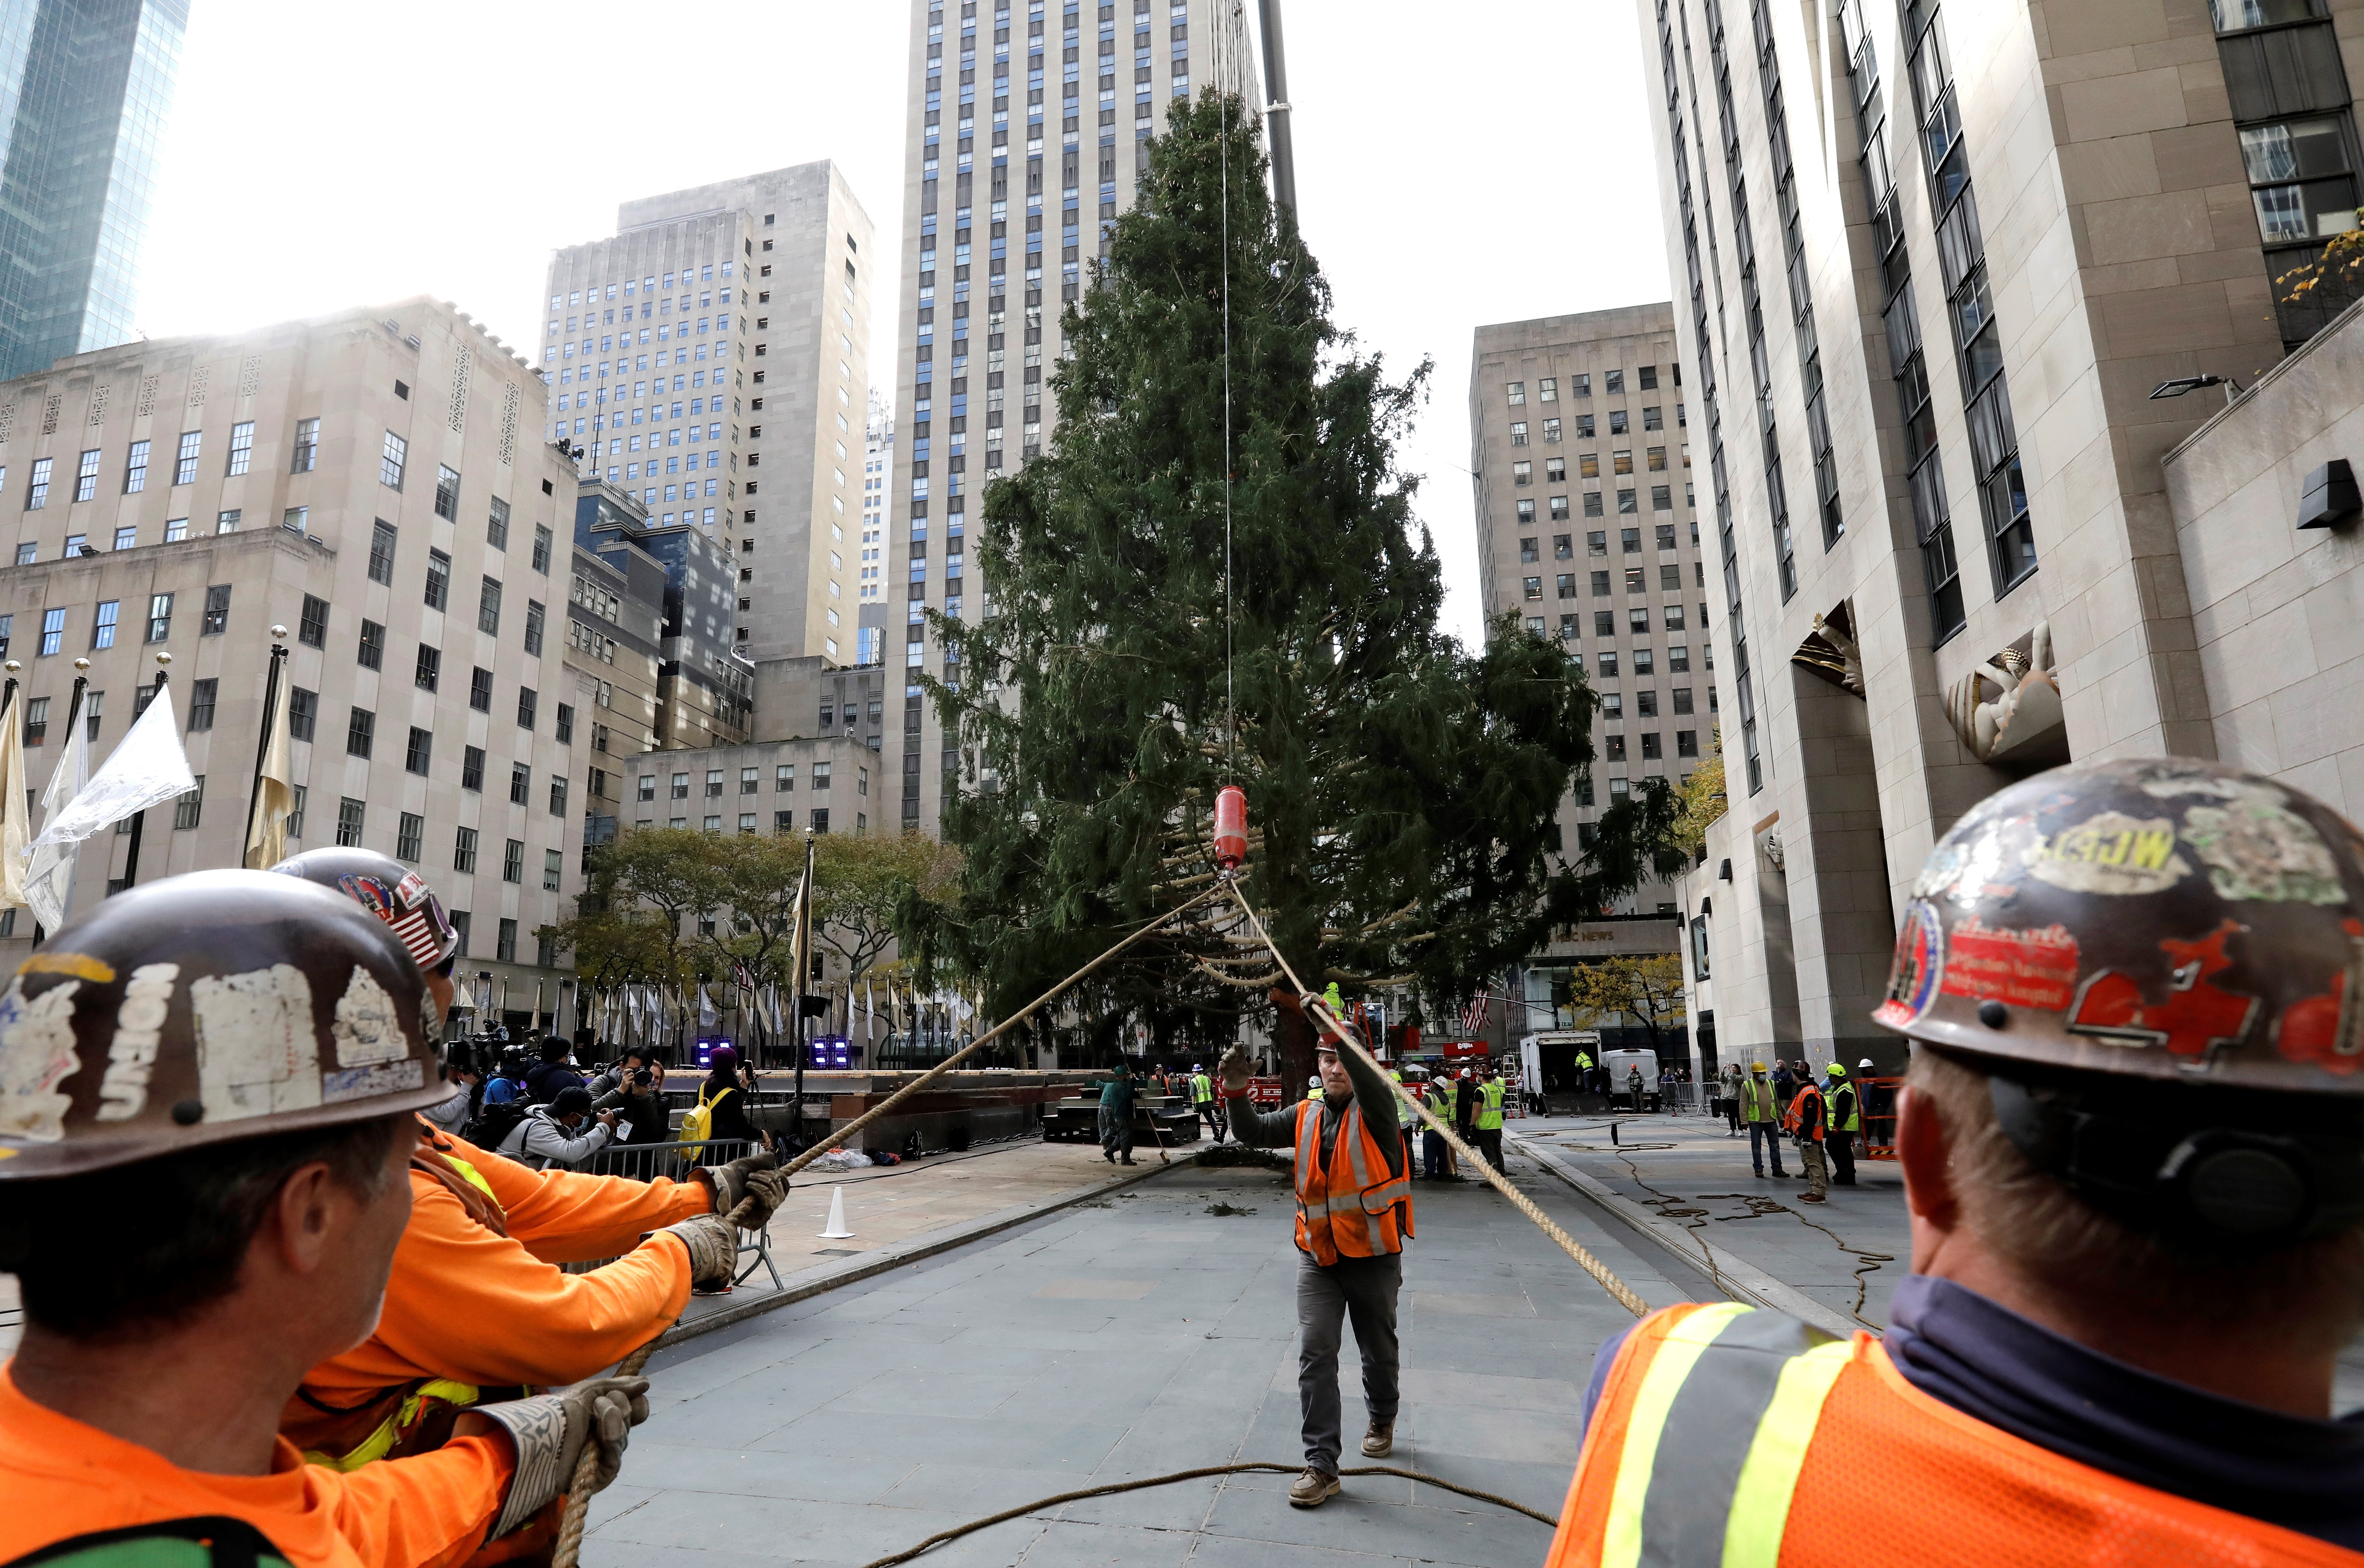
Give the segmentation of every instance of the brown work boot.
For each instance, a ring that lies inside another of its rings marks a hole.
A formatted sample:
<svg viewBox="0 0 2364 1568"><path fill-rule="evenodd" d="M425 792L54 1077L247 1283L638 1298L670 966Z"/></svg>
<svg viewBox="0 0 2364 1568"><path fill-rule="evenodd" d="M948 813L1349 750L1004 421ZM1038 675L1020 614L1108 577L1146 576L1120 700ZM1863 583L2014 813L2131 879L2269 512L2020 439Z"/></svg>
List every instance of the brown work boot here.
<svg viewBox="0 0 2364 1568"><path fill-rule="evenodd" d="M1361 1444L1361 1451L1366 1457L1383 1458L1391 1454L1393 1440L1393 1421L1372 1421Z"/></svg>
<svg viewBox="0 0 2364 1568"><path fill-rule="evenodd" d="M1342 1491L1338 1478L1309 1466L1290 1487L1288 1495L1291 1506L1306 1508L1315 1507Z"/></svg>

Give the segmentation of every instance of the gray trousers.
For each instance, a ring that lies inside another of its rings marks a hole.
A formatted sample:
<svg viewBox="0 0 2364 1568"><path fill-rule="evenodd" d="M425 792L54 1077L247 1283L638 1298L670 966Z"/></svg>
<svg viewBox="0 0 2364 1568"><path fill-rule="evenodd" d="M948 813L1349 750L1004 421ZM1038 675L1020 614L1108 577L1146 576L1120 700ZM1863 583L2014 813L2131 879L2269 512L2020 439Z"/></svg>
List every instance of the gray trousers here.
<svg viewBox="0 0 2364 1568"><path fill-rule="evenodd" d="M1130 1114L1104 1106L1098 1110L1098 1129L1101 1145L1106 1152L1113 1156L1130 1160L1133 1145L1133 1130Z"/></svg>
<svg viewBox="0 0 2364 1568"><path fill-rule="evenodd" d="M1363 1365L1363 1386L1369 1418L1373 1423L1392 1423L1399 1407L1397 1307L1401 1278L1400 1254L1365 1258L1344 1258L1326 1267L1301 1251L1297 1293L1300 1331L1299 1385L1304 1451L1308 1466L1330 1476L1338 1474L1343 1440L1338 1362L1343 1325L1350 1315Z"/></svg>

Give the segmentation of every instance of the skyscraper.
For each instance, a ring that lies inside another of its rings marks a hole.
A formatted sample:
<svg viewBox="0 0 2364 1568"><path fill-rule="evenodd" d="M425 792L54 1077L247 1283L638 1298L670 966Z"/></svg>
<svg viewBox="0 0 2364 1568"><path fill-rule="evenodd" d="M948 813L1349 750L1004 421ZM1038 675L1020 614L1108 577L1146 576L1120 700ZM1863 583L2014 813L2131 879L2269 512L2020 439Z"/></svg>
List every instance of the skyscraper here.
<svg viewBox="0 0 2364 1568"><path fill-rule="evenodd" d="M171 106L187 16L185 0L14 0L0 11L0 122L7 137L0 162L0 381L39 372L61 357L123 342L132 336L139 252L149 221L159 142Z"/></svg>
<svg viewBox="0 0 2364 1568"><path fill-rule="evenodd" d="M978 607L965 601L964 545L968 495L1039 450L1057 415L1044 395L1045 368L1059 358L1061 309L1088 288L1085 252L1105 253L1108 228L1136 191L1146 138L1164 128L1161 107L1202 87L1246 94L1254 77L1238 0L1126 0L1087 7L1070 0L913 0L904 235L915 252L907 259L900 319L914 326L897 374L902 432L886 506L886 664L957 682L960 668L930 662L923 613L931 604L954 617ZM901 825L933 828L958 760L916 684L905 683L903 751L887 770L899 783ZM982 317L976 364L971 361L973 312Z"/></svg>
<svg viewBox="0 0 2364 1568"><path fill-rule="evenodd" d="M818 161L621 204L617 236L554 251L547 280L542 370L553 394L549 435L581 446L584 477L599 477L639 498L654 528L693 525L730 552L738 586L735 644L750 660L817 655L842 663L854 659L864 442L872 250L871 222L833 163Z"/></svg>

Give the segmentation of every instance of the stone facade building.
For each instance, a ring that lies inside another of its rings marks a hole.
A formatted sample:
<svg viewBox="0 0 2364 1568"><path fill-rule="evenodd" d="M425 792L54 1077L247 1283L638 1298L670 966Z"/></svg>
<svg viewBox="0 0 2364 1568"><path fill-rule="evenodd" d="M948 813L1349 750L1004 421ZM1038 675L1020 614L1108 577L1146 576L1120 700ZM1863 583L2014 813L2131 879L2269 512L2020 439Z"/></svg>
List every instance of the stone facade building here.
<svg viewBox="0 0 2364 1568"><path fill-rule="evenodd" d="M15 518L0 580L0 640L21 667L19 698L32 787L45 786L67 726L77 658L90 661L84 721L101 762L152 692L156 652L171 653L170 683L197 791L146 814L136 880L240 864L274 624L288 628L284 701L298 802L293 845L362 844L416 867L436 888L465 934L467 972L489 974L521 1022L539 992L547 1016L563 973L536 931L574 912L582 807L575 751L592 716L579 706L563 658L573 467L541 439L544 390L527 362L450 306L418 298L229 336L139 342L61 360L49 371L0 385L0 516ZM128 873L129 833L101 834L83 846L72 907L84 910ZM32 934L21 910L3 929L20 957Z"/></svg>
<svg viewBox="0 0 2364 1568"><path fill-rule="evenodd" d="M2364 21L2311 0L2169 0L2165 6L1984 6L1846 0L1827 18L1759 0L1648 0L1641 6L1668 247L1702 498L1715 548L1717 661L1731 804L1682 899L1726 1053L1900 1063L1899 1043L1867 1021L1882 996L1896 923L1928 848L1969 805L2020 775L2072 758L2221 751L2236 698L2203 650L2241 644L2251 595L2202 604L2192 536L2170 495L2169 458L2221 406L2217 379L2248 384L2337 312L2336 286L2297 296L2288 279L2356 221L2357 136L2344 61ZM2259 563L2288 556L2290 518L2265 527L2206 545ZM2212 494L2185 452L2193 495Z"/></svg>

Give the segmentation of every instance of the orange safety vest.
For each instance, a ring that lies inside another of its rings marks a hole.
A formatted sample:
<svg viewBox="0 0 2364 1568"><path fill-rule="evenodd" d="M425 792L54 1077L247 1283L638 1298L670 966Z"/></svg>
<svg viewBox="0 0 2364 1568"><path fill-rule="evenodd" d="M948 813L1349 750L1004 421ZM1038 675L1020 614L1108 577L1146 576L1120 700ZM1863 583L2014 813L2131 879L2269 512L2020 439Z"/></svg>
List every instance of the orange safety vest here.
<svg viewBox="0 0 2364 1568"><path fill-rule="evenodd" d="M1666 1307L1637 1324L1619 1351L1592 1419L1545 1568L1719 1564L1726 1568L1854 1568L1868 1541L1881 1541L1922 1568L2087 1568L2095 1563L2240 1563L2246 1568L2355 1568L2359 1555L2309 1536L2142 1485L2057 1454L1961 1412L1910 1385L1868 1332L1839 1341L1779 1313L1721 1303Z"/></svg>
<svg viewBox="0 0 2364 1568"><path fill-rule="evenodd" d="M1341 1256L1361 1258L1400 1252L1403 1240L1414 1234L1410 1173L1391 1176L1383 1148L1366 1125L1357 1101L1348 1100L1326 1173L1321 1167L1319 1146L1322 1103L1310 1100L1299 1102L1296 1143L1296 1245L1323 1265L1334 1264ZM1400 1138L1391 1126L1390 1140L1400 1150Z"/></svg>
<svg viewBox="0 0 2364 1568"><path fill-rule="evenodd" d="M1823 1096L1818 1086L1809 1081L1799 1088L1792 1097L1783 1116L1784 1129L1793 1134L1799 1134L1802 1124L1801 1110L1810 1096L1819 1105L1823 1105ZM1826 1106L1810 1134L1805 1134L1811 1141L1823 1142L1828 1121Z"/></svg>

